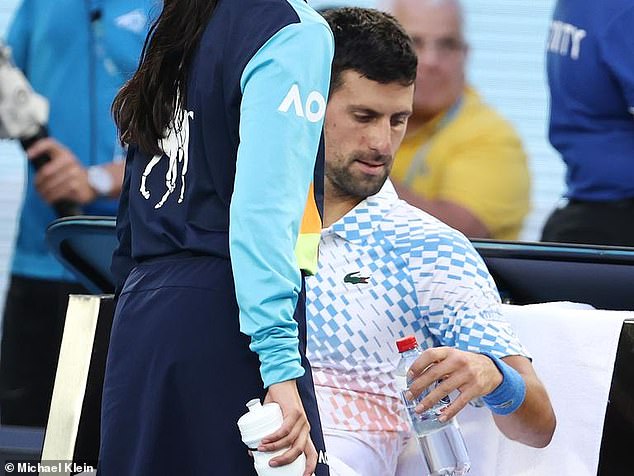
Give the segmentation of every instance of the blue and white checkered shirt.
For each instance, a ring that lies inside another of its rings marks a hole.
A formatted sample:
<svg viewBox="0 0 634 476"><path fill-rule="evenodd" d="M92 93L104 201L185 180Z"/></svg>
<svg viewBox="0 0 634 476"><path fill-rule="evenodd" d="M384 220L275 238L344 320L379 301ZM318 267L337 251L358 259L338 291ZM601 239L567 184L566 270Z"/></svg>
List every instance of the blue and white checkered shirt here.
<svg viewBox="0 0 634 476"><path fill-rule="evenodd" d="M400 417L400 404L393 374L399 359L394 340L413 333L423 349L435 346L450 346L473 352L487 351L499 357L514 355L529 356L501 314L500 299L493 281L483 262L471 244L463 235L424 212L399 199L389 179L379 193L366 199L322 233L318 274L306 278L307 291L308 355L312 365L320 410L324 427L350 430L405 431L406 427Z"/></svg>

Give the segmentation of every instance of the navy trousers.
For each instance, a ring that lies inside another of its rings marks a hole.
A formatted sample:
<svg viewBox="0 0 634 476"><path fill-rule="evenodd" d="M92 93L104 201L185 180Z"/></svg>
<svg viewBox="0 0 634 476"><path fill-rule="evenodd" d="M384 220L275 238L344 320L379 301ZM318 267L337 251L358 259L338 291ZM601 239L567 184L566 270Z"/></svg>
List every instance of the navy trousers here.
<svg viewBox="0 0 634 476"><path fill-rule="evenodd" d="M45 427L47 423L69 297L69 294L84 294L88 291L78 283L35 279L13 275L10 282L2 322L2 341L0 347L0 422L5 425Z"/></svg>
<svg viewBox="0 0 634 476"><path fill-rule="evenodd" d="M563 207L556 209L550 216L544 226L542 233L541 241L565 243L574 243L617 246L634 246L634 198L609 202L590 202L571 200Z"/></svg>
<svg viewBox="0 0 634 476"><path fill-rule="evenodd" d="M213 257L165 258L141 264L130 273L118 302L113 324L104 384L99 476L159 476L163 475L256 476L253 462L240 438L236 420L247 411L246 401L258 397L263 399L266 393L259 375L259 359L248 347L250 339L239 331L238 313L230 261ZM325 455L324 446L310 368L305 356L306 333L304 292L302 291L295 314L299 324L302 360L306 373L297 383L311 427L311 437L318 451ZM328 476L328 466L322 462L318 466L315 476Z"/></svg>

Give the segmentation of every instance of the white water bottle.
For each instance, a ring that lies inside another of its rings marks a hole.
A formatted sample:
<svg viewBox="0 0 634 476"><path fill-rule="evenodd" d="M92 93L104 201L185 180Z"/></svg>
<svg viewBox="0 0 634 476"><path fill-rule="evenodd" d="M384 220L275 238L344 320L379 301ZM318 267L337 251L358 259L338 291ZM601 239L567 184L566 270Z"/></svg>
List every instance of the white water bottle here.
<svg viewBox="0 0 634 476"><path fill-rule="evenodd" d="M455 418L445 422L438 421L438 417L442 414L442 410L450 404L449 396L444 397L432 407L420 414L415 412L416 405L432 390L433 386L428 388L417 398L412 401L407 400L404 396L411 382L407 377L407 373L410 367L422 352L417 343L415 336L409 336L395 341L400 355L400 360L395 371L396 383L399 390L410 425L416 435L427 466L427 474L431 476L463 476L470 470L470 460L461 431Z"/></svg>
<svg viewBox="0 0 634 476"><path fill-rule="evenodd" d="M283 418L280 406L276 403L269 403L262 405L259 399L254 399L247 402L248 412L239 418L237 423L241 434L242 440L252 452L254 460L254 466L258 476L302 476L306 465L306 459L303 453L293 462L287 465L275 467L268 465L271 459L284 453L288 448L281 449L273 452L261 452L256 450L263 438L275 432L282 426Z"/></svg>

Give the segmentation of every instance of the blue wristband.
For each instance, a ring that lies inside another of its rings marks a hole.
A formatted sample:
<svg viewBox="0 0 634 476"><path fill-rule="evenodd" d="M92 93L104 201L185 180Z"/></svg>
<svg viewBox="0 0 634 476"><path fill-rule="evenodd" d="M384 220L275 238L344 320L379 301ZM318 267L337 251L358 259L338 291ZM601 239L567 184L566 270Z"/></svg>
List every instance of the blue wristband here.
<svg viewBox="0 0 634 476"><path fill-rule="evenodd" d="M490 353L482 352L482 354L490 358L501 373L503 377L502 383L490 393L482 397L485 404L490 408L492 412L501 415L507 415L512 413L518 409L524 401L526 393L526 385L521 375L512 367Z"/></svg>

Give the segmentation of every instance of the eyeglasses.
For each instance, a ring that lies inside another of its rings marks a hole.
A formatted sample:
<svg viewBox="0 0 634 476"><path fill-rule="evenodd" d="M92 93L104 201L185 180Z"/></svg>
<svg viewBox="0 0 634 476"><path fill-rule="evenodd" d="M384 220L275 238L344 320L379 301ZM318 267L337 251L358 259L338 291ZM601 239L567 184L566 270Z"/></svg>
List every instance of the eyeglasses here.
<svg viewBox="0 0 634 476"><path fill-rule="evenodd" d="M420 37L415 37L412 38L414 48L417 54L421 54L431 49L440 56L450 56L462 52L466 49L466 43L461 39L453 37L448 37L427 41Z"/></svg>

